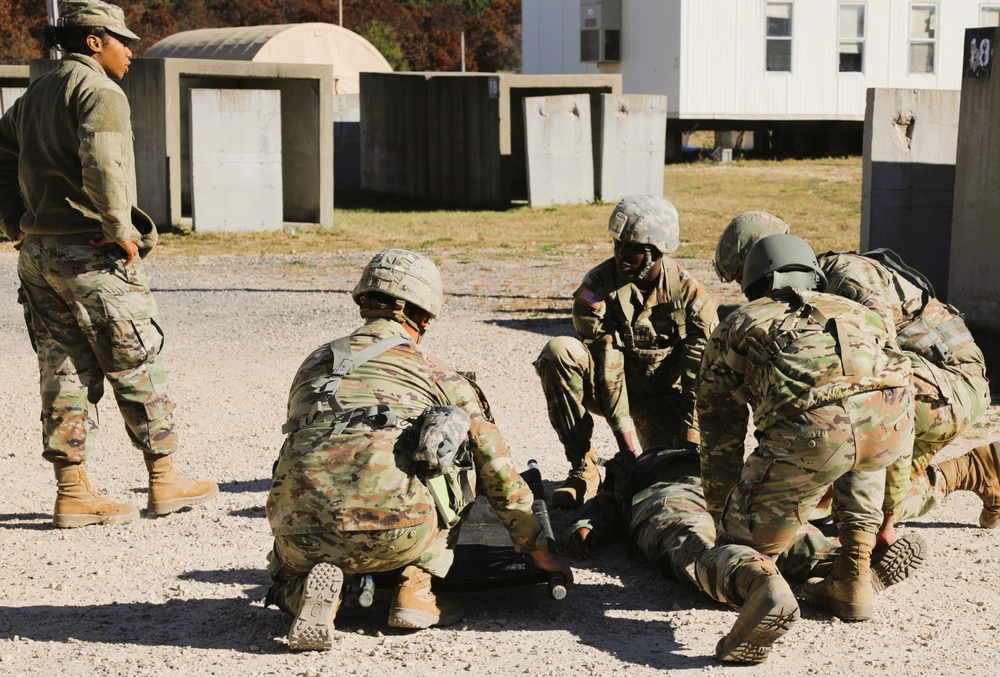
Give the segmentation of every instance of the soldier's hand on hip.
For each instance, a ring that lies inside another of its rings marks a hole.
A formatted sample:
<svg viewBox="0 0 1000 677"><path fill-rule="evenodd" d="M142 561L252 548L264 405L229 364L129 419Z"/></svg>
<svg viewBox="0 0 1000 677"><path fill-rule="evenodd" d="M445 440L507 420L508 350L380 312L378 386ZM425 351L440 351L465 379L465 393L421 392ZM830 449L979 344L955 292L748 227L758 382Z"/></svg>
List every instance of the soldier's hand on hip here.
<svg viewBox="0 0 1000 677"><path fill-rule="evenodd" d="M126 259L124 265L127 266L135 262L139 257L139 251L137 245L130 240L120 241L111 240L105 236L90 241L95 246L105 246L110 244L114 244L120 247L126 253Z"/></svg>

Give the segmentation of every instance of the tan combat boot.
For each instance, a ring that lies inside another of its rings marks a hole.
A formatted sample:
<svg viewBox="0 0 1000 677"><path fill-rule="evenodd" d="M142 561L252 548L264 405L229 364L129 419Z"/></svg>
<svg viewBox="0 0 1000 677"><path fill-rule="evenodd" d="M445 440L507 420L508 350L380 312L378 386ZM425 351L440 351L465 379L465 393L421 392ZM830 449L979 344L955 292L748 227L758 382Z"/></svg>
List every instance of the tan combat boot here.
<svg viewBox="0 0 1000 677"><path fill-rule="evenodd" d="M334 619L340 606L344 580L343 570L333 564L322 562L313 567L306 578L303 589L299 609L293 621L288 634L288 645L293 650L327 650L332 648L333 639Z"/></svg>
<svg viewBox="0 0 1000 677"><path fill-rule="evenodd" d="M804 588L805 598L812 603L829 608L835 616L846 621L861 621L870 619L873 612L874 591L870 567L872 553L876 540L875 534L861 531L842 531L840 535L841 549L831 573L825 578L813 578L806 582Z"/></svg>
<svg viewBox="0 0 1000 677"><path fill-rule="evenodd" d="M82 464L53 462L58 491L53 514L53 525L59 528L72 528L98 524L124 524L139 518L139 511L134 505L127 503L116 503L97 493L90 484Z"/></svg>
<svg viewBox="0 0 1000 677"><path fill-rule="evenodd" d="M597 468L596 457L591 449L584 456L578 459L571 459L572 468L567 478L561 486L553 491L551 497L551 504L553 508L570 509L579 508L586 501L594 497L599 489L601 482L600 474Z"/></svg>
<svg viewBox="0 0 1000 677"><path fill-rule="evenodd" d="M927 547L926 541L919 534L911 533L900 537L888 548L874 550L871 559L871 576L874 592L879 593L889 586L899 583L913 574L923 564Z"/></svg>
<svg viewBox="0 0 1000 677"><path fill-rule="evenodd" d="M947 493L962 490L974 492L983 502L984 507L980 515L979 522L982 527L990 529L1000 526L1000 479L997 474L1000 470L1000 443L996 442L978 447L960 457L942 462L932 467L944 477Z"/></svg>
<svg viewBox="0 0 1000 677"><path fill-rule="evenodd" d="M149 489L147 509L147 515L165 515L189 506L196 505L207 501L218 494L218 486L214 481L208 480L191 481L180 477L173 469L171 456L156 455L145 453L144 458L149 474Z"/></svg>
<svg viewBox="0 0 1000 677"><path fill-rule="evenodd" d="M436 598L431 589L431 574L410 564L401 573L388 620L390 626L401 628L419 629L435 626L446 626L464 619L464 610L460 605Z"/></svg>
<svg viewBox="0 0 1000 677"><path fill-rule="evenodd" d="M772 644L787 632L793 622L799 618L799 609L795 596L787 583L779 573L772 561L753 560L742 564L735 571L736 592L743 601L739 616L729 633L718 642L714 656L721 661L748 663L760 663L767 659Z"/></svg>

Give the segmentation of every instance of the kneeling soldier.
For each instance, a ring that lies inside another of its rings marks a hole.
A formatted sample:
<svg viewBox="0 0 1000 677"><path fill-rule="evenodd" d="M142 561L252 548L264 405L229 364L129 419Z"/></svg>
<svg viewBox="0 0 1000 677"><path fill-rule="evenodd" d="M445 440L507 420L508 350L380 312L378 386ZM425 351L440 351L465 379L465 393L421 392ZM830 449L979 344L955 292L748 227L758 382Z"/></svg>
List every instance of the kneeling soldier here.
<svg viewBox="0 0 1000 677"><path fill-rule="evenodd" d="M402 570L387 623L393 627L418 628L455 623L463 618L463 608L436 598L431 589L431 576L445 576L453 562L450 537L478 482L509 534L516 551L529 553L538 569L561 573L570 584L573 576L566 561L550 553L539 537L541 528L531 509L533 494L520 478L478 387L417 346L444 301L439 272L431 260L408 250L390 249L377 254L366 267L352 295L366 323L354 332L314 351L299 368L290 390L285 441L276 464L266 508L275 541L268 568L273 584L266 599L294 617L288 637L292 649L323 649L331 647L333 623L343 590L344 576Z"/></svg>

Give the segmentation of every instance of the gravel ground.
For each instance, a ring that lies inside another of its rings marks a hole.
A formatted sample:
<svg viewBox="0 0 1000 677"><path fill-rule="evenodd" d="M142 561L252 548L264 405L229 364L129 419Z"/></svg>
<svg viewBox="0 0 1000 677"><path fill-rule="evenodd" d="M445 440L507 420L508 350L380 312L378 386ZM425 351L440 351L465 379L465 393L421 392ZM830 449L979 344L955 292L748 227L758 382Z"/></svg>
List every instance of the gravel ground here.
<svg viewBox="0 0 1000 677"><path fill-rule="evenodd" d="M933 547L927 564L917 575L879 596L875 620L847 625L804 603L802 620L776 645L767 664L755 667L724 666L710 656L736 614L626 558L620 548L605 550L576 568L578 584L562 602L549 599L543 586L464 595L467 619L456 627L405 633L384 625L391 592L380 588L372 608L338 616L337 644L331 652L292 654L284 642L288 617L261 604L269 582L263 564L271 543L263 509L273 460L279 447L287 389L296 367L315 346L348 332L359 323L349 294L367 254L187 258L158 253L148 263L167 339L165 351L182 438L178 464L185 473L218 479L222 493L211 504L119 527L54 530L49 523L55 488L49 464L40 459L36 368L16 302L16 256L9 245L0 245L0 339L7 347L0 368L0 424L8 441L0 449L0 564L0 675L234 675L651 674L662 671L735 675L993 675L1000 655L1000 532L975 528L979 504L972 494L956 494L937 512L911 524ZM545 416L544 401L531 363L548 336L572 333L567 298L586 269L606 253L583 248L564 259L438 258L449 295L425 346L457 368L476 371L519 467L536 457L551 485L569 468ZM128 443L109 396L101 405L102 437L88 468L95 484L117 499L146 504L142 458ZM995 405L946 455L1000 436L1000 411ZM714 285L707 261L687 261L689 268L731 303L734 291ZM598 452L610 456L613 438L599 426ZM557 530L569 518L556 513Z"/></svg>

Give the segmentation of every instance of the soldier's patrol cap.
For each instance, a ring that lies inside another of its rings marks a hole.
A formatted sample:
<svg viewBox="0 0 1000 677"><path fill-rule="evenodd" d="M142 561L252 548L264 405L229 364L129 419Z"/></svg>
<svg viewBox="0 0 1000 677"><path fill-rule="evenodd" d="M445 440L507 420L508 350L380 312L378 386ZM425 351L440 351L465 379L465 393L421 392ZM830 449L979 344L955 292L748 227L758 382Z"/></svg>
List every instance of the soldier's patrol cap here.
<svg viewBox="0 0 1000 677"><path fill-rule="evenodd" d="M138 41L140 37L127 28L123 10L116 5L96 0L62 0L59 4L59 11L58 26L97 27L102 27L118 37L131 41Z"/></svg>

